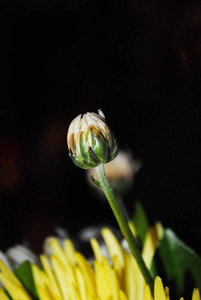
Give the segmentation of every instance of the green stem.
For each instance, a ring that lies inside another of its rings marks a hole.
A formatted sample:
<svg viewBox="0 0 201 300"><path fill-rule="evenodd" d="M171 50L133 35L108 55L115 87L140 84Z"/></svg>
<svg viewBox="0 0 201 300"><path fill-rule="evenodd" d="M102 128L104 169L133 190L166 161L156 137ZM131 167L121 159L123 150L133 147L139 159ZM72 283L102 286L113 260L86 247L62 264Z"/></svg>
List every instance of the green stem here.
<svg viewBox="0 0 201 300"><path fill-rule="evenodd" d="M135 259L142 274L146 282L149 286L153 297L154 281L142 257L135 238L132 233L129 226L125 216L109 184L105 174L104 165L100 163L95 169L103 191L111 207L119 225L122 232L129 246L131 252Z"/></svg>

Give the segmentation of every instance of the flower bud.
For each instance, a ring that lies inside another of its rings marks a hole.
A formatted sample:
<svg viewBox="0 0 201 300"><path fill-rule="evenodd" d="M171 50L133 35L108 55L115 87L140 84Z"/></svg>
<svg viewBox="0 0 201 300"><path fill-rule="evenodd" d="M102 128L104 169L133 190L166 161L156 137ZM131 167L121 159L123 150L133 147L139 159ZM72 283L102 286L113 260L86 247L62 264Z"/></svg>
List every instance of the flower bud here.
<svg viewBox="0 0 201 300"><path fill-rule="evenodd" d="M78 115L71 123L68 130L67 138L67 142L70 156L74 163L79 167L85 169L93 168L102 163L106 163L114 159L118 152L118 148L116 140L114 136L109 128L106 123L103 113L99 109L98 114L92 113L87 113L82 115Z"/></svg>

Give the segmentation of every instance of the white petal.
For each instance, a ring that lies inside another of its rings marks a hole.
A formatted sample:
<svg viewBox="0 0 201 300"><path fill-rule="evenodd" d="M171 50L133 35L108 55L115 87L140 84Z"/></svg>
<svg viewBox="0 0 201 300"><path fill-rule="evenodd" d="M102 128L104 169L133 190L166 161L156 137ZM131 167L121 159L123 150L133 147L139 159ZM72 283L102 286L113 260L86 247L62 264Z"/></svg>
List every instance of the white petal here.
<svg viewBox="0 0 201 300"><path fill-rule="evenodd" d="M92 121L93 122L95 126L99 127L99 128L104 130L105 126L105 123L100 116L94 113L89 113Z"/></svg>
<svg viewBox="0 0 201 300"><path fill-rule="evenodd" d="M39 264L37 256L29 249L23 245L17 245L13 247L8 249L6 252L6 254L9 260L15 267L19 265L23 262L27 260L31 262L32 263Z"/></svg>
<svg viewBox="0 0 201 300"><path fill-rule="evenodd" d="M102 110L100 109L98 109L98 113L101 117L105 119L105 116Z"/></svg>
<svg viewBox="0 0 201 300"><path fill-rule="evenodd" d="M74 120L74 124L73 133L76 135L79 133L81 125L81 117L82 115L81 114L77 116Z"/></svg>
<svg viewBox="0 0 201 300"><path fill-rule="evenodd" d="M81 129L80 127L81 131L82 131L86 132L89 126L88 121L86 117L86 114L84 114L81 120Z"/></svg>
<svg viewBox="0 0 201 300"><path fill-rule="evenodd" d="M98 126L98 122L97 119L93 118L93 113L88 112L86 115L86 118L89 126L96 126L94 127Z"/></svg>

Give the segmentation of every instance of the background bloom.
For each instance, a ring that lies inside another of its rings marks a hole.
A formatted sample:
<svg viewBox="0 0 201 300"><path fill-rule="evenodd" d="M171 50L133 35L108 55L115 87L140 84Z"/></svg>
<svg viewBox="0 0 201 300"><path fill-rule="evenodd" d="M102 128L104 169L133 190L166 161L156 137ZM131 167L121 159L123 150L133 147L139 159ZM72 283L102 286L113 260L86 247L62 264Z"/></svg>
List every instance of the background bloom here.
<svg viewBox="0 0 201 300"><path fill-rule="evenodd" d="M134 176L138 171L141 167L142 163L138 160L134 160L131 154L132 153L126 152L128 151L119 150L118 154L115 158L115 159L105 165L105 172L108 180L111 186L115 193L121 194L125 194L130 189L132 185L134 180ZM98 191L97 186L95 185L91 179L91 175L92 176L97 180L97 176L94 168L93 168L86 170L86 176L88 183ZM98 194L103 195L103 192Z"/></svg>

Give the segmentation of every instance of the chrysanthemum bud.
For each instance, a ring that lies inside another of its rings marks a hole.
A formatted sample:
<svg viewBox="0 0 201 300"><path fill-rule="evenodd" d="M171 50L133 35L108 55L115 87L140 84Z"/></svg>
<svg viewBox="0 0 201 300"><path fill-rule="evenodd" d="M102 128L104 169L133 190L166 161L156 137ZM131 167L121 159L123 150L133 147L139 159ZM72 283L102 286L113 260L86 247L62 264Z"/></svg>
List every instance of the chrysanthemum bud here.
<svg viewBox="0 0 201 300"><path fill-rule="evenodd" d="M82 115L78 115L70 124L67 136L67 142L70 156L75 164L79 167L85 169L93 168L102 163L106 163L114 159L118 152L118 148L116 140L114 136L109 128L106 123L103 113L99 109L98 114L92 113L87 113Z"/></svg>

